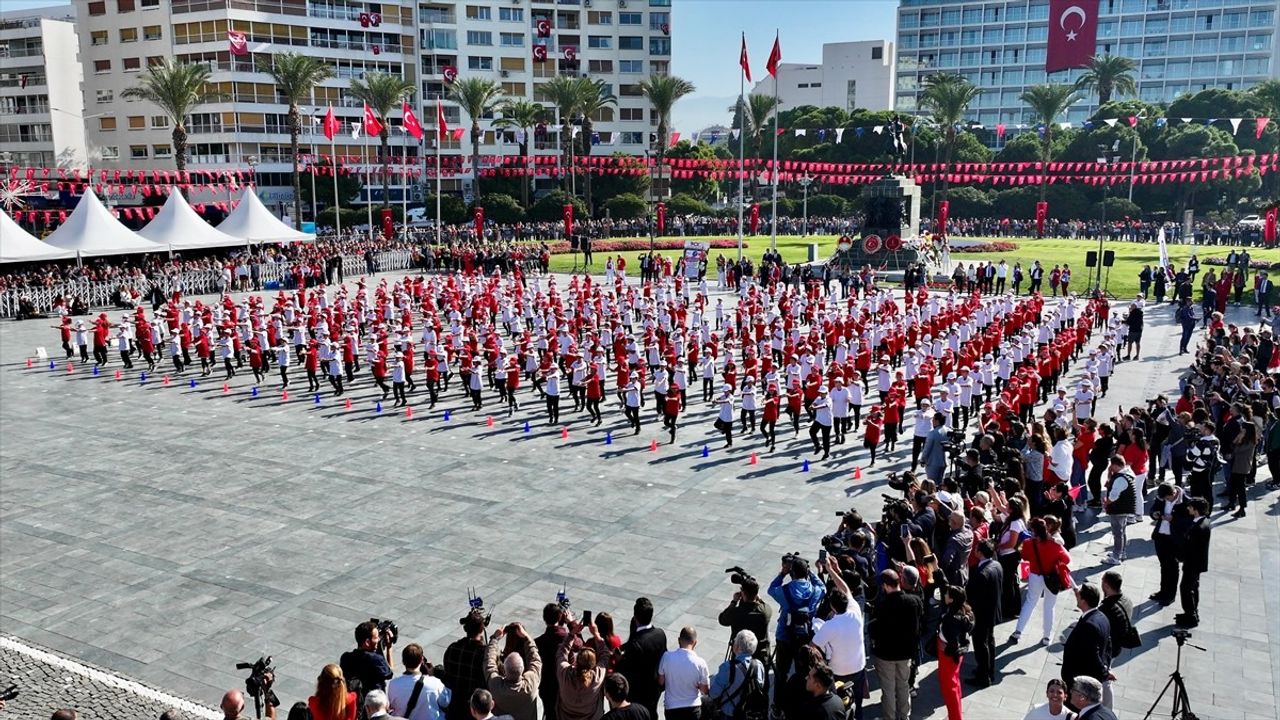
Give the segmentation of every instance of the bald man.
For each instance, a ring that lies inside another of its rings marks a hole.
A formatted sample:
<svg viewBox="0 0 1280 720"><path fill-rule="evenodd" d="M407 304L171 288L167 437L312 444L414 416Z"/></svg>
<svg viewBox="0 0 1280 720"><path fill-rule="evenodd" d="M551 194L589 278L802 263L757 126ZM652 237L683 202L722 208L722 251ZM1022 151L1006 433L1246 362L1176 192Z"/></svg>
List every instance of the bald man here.
<svg viewBox="0 0 1280 720"><path fill-rule="evenodd" d="M237 689L230 689L223 696L220 707L224 715L224 720L248 720L243 714L245 706L245 699L243 693ZM275 720L277 716L276 706L267 703L263 713L268 720Z"/></svg>

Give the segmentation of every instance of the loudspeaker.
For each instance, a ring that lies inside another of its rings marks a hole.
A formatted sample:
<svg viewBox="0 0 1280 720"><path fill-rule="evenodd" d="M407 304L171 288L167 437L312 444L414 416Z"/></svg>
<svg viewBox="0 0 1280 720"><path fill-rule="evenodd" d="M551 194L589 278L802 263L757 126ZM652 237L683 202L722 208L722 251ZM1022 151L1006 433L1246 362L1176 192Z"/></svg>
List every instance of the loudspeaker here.
<svg viewBox="0 0 1280 720"><path fill-rule="evenodd" d="M1113 267L1115 260L1115 255L1114 251L1110 250L1105 250L1103 254L1103 263L1102 263L1104 267Z"/></svg>
<svg viewBox="0 0 1280 720"><path fill-rule="evenodd" d="M1097 266L1098 259L1098 255L1096 251L1087 251L1086 256L1086 267L1093 268Z"/></svg>
<svg viewBox="0 0 1280 720"><path fill-rule="evenodd" d="M580 248L580 243L578 235L572 235L569 239L571 248L571 252L577 252Z"/></svg>

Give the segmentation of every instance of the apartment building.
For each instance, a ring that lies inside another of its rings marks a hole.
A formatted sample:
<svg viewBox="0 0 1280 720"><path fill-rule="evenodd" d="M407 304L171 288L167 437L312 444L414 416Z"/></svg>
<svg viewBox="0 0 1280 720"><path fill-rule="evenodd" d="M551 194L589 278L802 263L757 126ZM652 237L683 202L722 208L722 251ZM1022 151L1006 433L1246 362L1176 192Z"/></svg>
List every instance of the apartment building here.
<svg viewBox="0 0 1280 720"><path fill-rule="evenodd" d="M860 109L877 111L893 109L895 65L894 42L882 40L824 43L821 64L780 63L777 84L779 107L784 111L807 105L819 107L838 107L849 111ZM767 76L753 86L752 94L771 96L774 92L774 79Z"/></svg>
<svg viewBox="0 0 1280 720"><path fill-rule="evenodd" d="M85 168L87 160L81 93L81 67L75 26L68 7L61 6L22 11L0 12L0 166Z"/></svg>

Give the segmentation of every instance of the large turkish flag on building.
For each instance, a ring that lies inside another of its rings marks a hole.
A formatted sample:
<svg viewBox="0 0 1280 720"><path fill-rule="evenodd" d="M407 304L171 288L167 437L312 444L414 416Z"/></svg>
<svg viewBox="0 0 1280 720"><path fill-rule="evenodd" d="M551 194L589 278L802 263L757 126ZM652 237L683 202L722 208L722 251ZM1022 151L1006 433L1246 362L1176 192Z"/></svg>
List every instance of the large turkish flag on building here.
<svg viewBox="0 0 1280 720"><path fill-rule="evenodd" d="M1098 20L1099 0L1050 0L1046 72L1050 73L1072 68L1084 67L1096 51L1096 37Z"/></svg>

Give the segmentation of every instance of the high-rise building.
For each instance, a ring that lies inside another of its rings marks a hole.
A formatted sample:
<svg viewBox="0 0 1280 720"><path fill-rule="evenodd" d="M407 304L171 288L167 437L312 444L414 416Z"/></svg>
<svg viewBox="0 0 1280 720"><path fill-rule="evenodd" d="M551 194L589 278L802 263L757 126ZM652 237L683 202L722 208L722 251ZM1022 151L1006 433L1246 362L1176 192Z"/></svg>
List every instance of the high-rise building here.
<svg viewBox="0 0 1280 720"><path fill-rule="evenodd" d="M538 100L537 85L557 75L584 75L606 81L619 102L594 117L597 152L643 152L657 123L637 83L670 70L670 0L510 0L357 2L344 0L74 0L85 76L85 113L94 167L172 169L171 121L155 105L122 97L148 65L166 57L209 64L217 98L203 105L188 119L189 168L204 169L256 166L260 194L269 205L292 199L287 112L265 70L273 53L298 52L321 58L334 69L335 77L322 83L303 106L302 151L359 158L368 153L368 165L376 164L377 144L349 134L361 114L361 103L345 91L352 79L374 71L403 75L417 90L409 100L427 133L425 144L399 133L399 111L392 112L391 154L416 164L421 156L434 154L436 101L442 98L445 118L451 128L471 125L448 96L448 77L483 76L498 81L507 97ZM481 155L517 154L516 130L494 131L484 117ZM344 126L333 150L321 131L320 118L331 104ZM441 154L470 158L469 133L460 140L444 139ZM530 152L555 155L558 132L539 133ZM229 53L228 32L243 33L250 53L239 57ZM470 196L470 175L445 179L444 190ZM365 195L381 201L380 182L372 182ZM392 200L399 201L405 188L393 181ZM549 116L548 127L560 121Z"/></svg>
<svg viewBox="0 0 1280 720"><path fill-rule="evenodd" d="M0 164L34 167L84 168L86 160L84 122L82 116L81 73L76 32L68 7L63 6L0 13Z"/></svg>
<svg viewBox="0 0 1280 720"><path fill-rule="evenodd" d="M1034 124L1033 114L1018 98L1027 87L1048 82L1073 84L1083 71L1073 70L1046 75L1045 66L1049 17L1049 0L1001 0L994 2L950 0L902 0L898 11L896 109L914 113L924 78L938 72L959 73L984 91L971 106L968 119L990 128L1000 123L1010 127ZM1278 0L1101 0L1097 34L1097 53L1131 57L1137 64L1138 100L1166 104L1185 94L1211 88L1243 90L1280 74L1280 44L1277 37ZM1078 123L1096 111L1097 98L1095 93L1073 106L1064 120Z"/></svg>
<svg viewBox="0 0 1280 720"><path fill-rule="evenodd" d="M777 79L779 106L784 111L807 105L845 109L888 110L893 108L895 66L893 41L873 40L823 44L821 64L781 63ZM774 79L767 76L755 84L751 92L757 95L773 95Z"/></svg>

